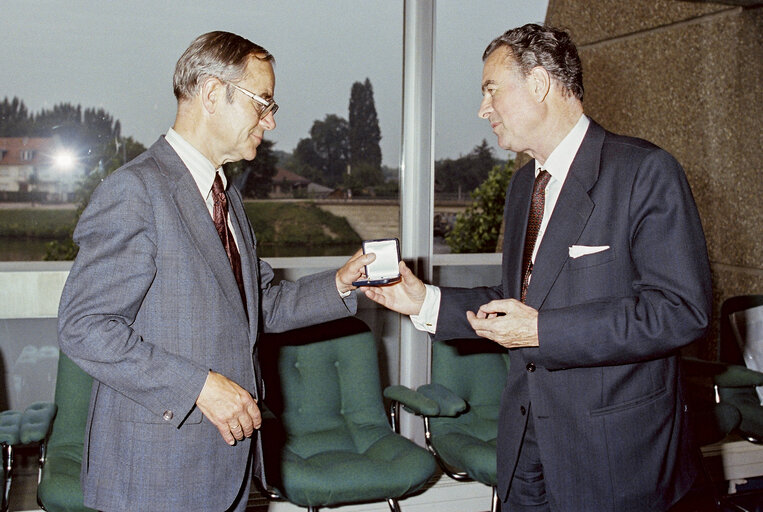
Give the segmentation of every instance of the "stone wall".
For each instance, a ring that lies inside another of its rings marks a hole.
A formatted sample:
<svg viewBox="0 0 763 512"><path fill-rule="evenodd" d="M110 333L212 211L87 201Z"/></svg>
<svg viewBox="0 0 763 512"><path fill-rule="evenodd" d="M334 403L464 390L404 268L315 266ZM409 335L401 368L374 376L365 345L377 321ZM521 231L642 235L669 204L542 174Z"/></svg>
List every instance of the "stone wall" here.
<svg viewBox="0 0 763 512"><path fill-rule="evenodd" d="M568 29L577 43L584 68L585 106L586 113L611 131L646 138L671 152L684 166L699 209L706 235L713 276L715 319L710 337L690 348L690 353L711 359L715 357L720 303L730 296L763 292L763 158L761 130L763 87L760 74L763 63L763 9L718 3L671 0L549 0L546 22Z"/></svg>

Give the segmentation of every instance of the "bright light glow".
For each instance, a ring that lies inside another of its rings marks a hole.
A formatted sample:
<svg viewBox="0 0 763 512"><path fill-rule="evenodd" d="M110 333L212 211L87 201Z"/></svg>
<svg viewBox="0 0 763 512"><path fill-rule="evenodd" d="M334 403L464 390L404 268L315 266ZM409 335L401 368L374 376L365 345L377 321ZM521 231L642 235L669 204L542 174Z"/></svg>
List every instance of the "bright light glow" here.
<svg viewBox="0 0 763 512"><path fill-rule="evenodd" d="M53 160L56 168L65 171L69 171L73 170L76 164L76 158L74 154L70 151L66 150L59 150L54 156Z"/></svg>

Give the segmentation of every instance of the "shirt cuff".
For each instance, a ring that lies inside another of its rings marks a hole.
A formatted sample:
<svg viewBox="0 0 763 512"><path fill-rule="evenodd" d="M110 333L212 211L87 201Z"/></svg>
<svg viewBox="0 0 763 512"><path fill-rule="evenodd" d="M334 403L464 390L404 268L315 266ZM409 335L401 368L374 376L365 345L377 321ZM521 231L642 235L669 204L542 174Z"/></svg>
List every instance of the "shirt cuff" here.
<svg viewBox="0 0 763 512"><path fill-rule="evenodd" d="M419 314L410 316L411 321L416 329L427 332L431 334L435 333L438 319L441 297L441 293L439 288L435 286L426 284L426 295Z"/></svg>

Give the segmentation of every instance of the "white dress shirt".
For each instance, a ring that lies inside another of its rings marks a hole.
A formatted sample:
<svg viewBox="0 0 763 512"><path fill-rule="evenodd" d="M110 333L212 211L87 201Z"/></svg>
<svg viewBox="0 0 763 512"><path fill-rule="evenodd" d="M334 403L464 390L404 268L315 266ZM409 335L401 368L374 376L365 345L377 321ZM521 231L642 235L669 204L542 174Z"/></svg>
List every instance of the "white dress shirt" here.
<svg viewBox="0 0 763 512"><path fill-rule="evenodd" d="M535 177L543 168L551 174L551 178L545 188L544 212L532 256L533 263L564 183L566 179L571 165L581 145L590 124L589 117L582 115L570 131L551 153L542 167L539 162L535 160ZM441 295L439 288L432 285L426 285L426 296L419 315L411 315L411 319L415 327L420 330L434 333L437 324Z"/></svg>
<svg viewBox="0 0 763 512"><path fill-rule="evenodd" d="M199 151L194 147L172 128L169 128L164 138L176 152L180 158L189 170L198 188L201 195L204 199L211 217L214 219L214 199L212 193L212 187L216 172L220 174L224 190L227 189L227 179L223 171L222 167L215 169L212 163ZM238 248L237 236L234 229L229 214L227 218L228 227L233 235L234 241Z"/></svg>
<svg viewBox="0 0 763 512"><path fill-rule="evenodd" d="M172 128L169 128L165 136L166 140L175 151L189 170L198 188L201 195L204 199L211 217L214 219L214 200L212 194L212 185L214 181L216 172L220 174L224 190L227 189L227 179L223 171L222 167L215 169L212 163L201 153ZM237 236L233 227L229 214L227 220L230 231L233 235L234 241L238 248ZM340 295L343 299L349 296L352 292L352 290L343 293L337 290Z"/></svg>

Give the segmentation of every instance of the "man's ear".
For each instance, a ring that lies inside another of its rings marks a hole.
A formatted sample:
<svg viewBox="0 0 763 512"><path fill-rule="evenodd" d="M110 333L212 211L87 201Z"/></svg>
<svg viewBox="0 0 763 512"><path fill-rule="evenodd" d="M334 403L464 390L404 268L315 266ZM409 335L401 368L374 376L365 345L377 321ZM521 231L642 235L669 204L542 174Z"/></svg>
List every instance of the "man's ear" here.
<svg viewBox="0 0 763 512"><path fill-rule="evenodd" d="M225 89L225 85L218 79L214 77L205 77L201 85L200 92L202 104L207 112L211 114L215 112L220 101L225 99L226 90Z"/></svg>
<svg viewBox="0 0 763 512"><path fill-rule="evenodd" d="M551 78L546 69L540 66L537 66L531 71L530 76L532 92L535 97L537 102L540 103L545 100L551 88Z"/></svg>

